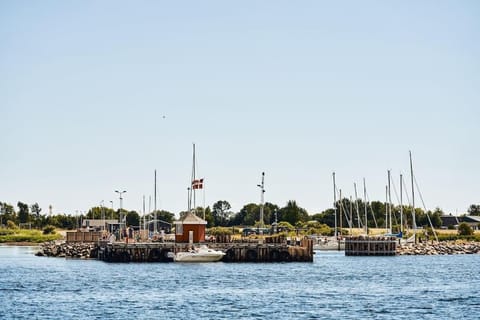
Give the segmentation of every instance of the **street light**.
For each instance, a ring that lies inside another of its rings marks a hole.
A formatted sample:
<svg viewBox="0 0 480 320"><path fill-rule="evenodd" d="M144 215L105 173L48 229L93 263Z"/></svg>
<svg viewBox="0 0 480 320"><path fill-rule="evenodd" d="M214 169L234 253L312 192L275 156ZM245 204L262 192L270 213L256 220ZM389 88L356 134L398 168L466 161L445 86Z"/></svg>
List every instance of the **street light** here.
<svg viewBox="0 0 480 320"><path fill-rule="evenodd" d="M120 227L123 221L122 212L122 200L123 202L122 194L128 192L126 191L121 191L115 190L115 192L119 194L119 225ZM121 231L119 237L121 238Z"/></svg>
<svg viewBox="0 0 480 320"><path fill-rule="evenodd" d="M113 202L114 201L110 200L112 212L111 213L111 218L113 221L113 212L114 214Z"/></svg>
<svg viewBox="0 0 480 320"><path fill-rule="evenodd" d="M100 204L101 208L101 219L103 220L103 224L102 229L104 232L105 228L105 219L104 204L104 200L101 200Z"/></svg>
<svg viewBox="0 0 480 320"><path fill-rule="evenodd" d="M260 188L261 188L261 194L260 213L260 227L263 228L264 226L264 207L263 209L264 203L264 192L265 194L264 185L264 178L265 174L266 173L262 172L262 179L261 184L256 185ZM263 231L262 232L263 234Z"/></svg>

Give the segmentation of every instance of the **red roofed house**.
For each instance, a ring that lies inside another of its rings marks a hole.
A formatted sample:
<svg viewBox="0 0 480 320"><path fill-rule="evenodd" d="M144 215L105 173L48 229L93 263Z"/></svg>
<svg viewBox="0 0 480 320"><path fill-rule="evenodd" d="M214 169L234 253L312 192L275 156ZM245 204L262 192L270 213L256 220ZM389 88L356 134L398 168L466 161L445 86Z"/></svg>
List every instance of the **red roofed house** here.
<svg viewBox="0 0 480 320"><path fill-rule="evenodd" d="M194 243L205 242L205 233L207 222L194 214L190 212L182 219L174 222L175 226L175 241L179 243L188 243L190 242Z"/></svg>

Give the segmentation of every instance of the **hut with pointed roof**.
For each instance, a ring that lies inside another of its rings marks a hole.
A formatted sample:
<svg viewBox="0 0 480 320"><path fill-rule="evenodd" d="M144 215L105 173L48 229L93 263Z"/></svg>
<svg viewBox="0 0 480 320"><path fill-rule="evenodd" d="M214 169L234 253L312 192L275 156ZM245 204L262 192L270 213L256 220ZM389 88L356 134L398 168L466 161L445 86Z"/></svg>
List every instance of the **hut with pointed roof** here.
<svg viewBox="0 0 480 320"><path fill-rule="evenodd" d="M175 226L175 241L178 243L190 243L188 242L196 243L205 242L205 234L207 222L191 212L189 212L180 220L174 222Z"/></svg>

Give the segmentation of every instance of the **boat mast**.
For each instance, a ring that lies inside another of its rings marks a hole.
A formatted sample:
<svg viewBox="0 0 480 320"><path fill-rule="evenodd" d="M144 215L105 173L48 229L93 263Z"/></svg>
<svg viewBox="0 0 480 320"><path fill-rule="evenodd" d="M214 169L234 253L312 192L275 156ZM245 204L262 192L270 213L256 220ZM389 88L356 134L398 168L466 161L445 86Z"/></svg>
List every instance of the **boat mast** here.
<svg viewBox="0 0 480 320"><path fill-rule="evenodd" d="M403 182L403 176L404 175L400 174L400 230L403 236L404 229L403 224L403 194L402 190L403 190L402 186Z"/></svg>
<svg viewBox="0 0 480 320"><path fill-rule="evenodd" d="M157 180L156 169L154 171L154 234L158 233L157 232L157 195L156 184Z"/></svg>
<svg viewBox="0 0 480 320"><path fill-rule="evenodd" d="M388 172L388 202L389 220L389 233L392 233L392 213L391 211L392 207L391 196L391 173L389 169Z"/></svg>
<svg viewBox="0 0 480 320"><path fill-rule="evenodd" d="M416 229L415 210L414 191L414 183L413 168L411 151L409 151L410 163L411 179L412 197L412 227L414 231L415 239L415 243L416 241Z"/></svg>
<svg viewBox="0 0 480 320"><path fill-rule="evenodd" d="M334 236L336 237L338 236L337 223L337 213L336 196L336 189L335 176L335 172L333 172L333 182L334 200L333 204L334 208L334 216L335 214L334 223Z"/></svg>
<svg viewBox="0 0 480 320"><path fill-rule="evenodd" d="M192 180L191 178L192 184L195 180L195 176L196 178L195 171L195 144L193 144L193 154L192 171ZM196 193L195 188L192 187L193 199L193 209L196 213Z"/></svg>
<svg viewBox="0 0 480 320"><path fill-rule="evenodd" d="M352 196L350 196L350 216L349 214L350 218L350 236L352 236L353 219L353 207Z"/></svg>
<svg viewBox="0 0 480 320"><path fill-rule="evenodd" d="M387 235L389 233L388 228L388 185L386 185L385 188L385 225Z"/></svg>
<svg viewBox="0 0 480 320"><path fill-rule="evenodd" d="M340 209L339 216L340 219L339 222L340 236L342 236L342 230L343 210L342 211L343 206L342 191L343 190L339 189L339 196L340 206L339 211Z"/></svg>
<svg viewBox="0 0 480 320"><path fill-rule="evenodd" d="M368 231L367 214L367 202L366 191L366 187L365 178L363 178L364 194L364 207L365 213L364 211L365 217L365 234L368 235Z"/></svg>
<svg viewBox="0 0 480 320"><path fill-rule="evenodd" d="M359 208L358 203L358 199L356 183L354 183L355 199L355 205L357 216L358 228L362 228L361 223Z"/></svg>

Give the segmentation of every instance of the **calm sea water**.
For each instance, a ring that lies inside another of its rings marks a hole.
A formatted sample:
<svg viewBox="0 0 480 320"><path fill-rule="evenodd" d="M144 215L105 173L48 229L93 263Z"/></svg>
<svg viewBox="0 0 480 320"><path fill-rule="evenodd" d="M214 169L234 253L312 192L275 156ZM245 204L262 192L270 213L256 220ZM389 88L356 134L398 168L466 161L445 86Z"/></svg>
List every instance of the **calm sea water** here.
<svg viewBox="0 0 480 320"><path fill-rule="evenodd" d="M4 247L0 248L0 319L247 319L480 319L480 255L447 256L347 257L338 252L329 253L318 252L313 263L295 263L235 264L221 263L185 264L164 263L148 264L108 264L103 262L40 257L34 257L35 248L30 247Z"/></svg>

